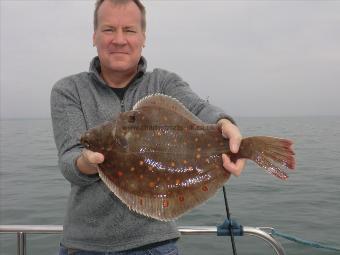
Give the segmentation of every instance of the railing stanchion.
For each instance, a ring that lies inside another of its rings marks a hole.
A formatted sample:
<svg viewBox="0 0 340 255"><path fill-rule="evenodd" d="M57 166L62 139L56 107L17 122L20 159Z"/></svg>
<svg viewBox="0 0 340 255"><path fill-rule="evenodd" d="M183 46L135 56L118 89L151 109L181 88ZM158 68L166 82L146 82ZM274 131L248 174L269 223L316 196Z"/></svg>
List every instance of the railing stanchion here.
<svg viewBox="0 0 340 255"><path fill-rule="evenodd" d="M17 235L17 254L20 255L26 255L26 233L24 232L18 232Z"/></svg>

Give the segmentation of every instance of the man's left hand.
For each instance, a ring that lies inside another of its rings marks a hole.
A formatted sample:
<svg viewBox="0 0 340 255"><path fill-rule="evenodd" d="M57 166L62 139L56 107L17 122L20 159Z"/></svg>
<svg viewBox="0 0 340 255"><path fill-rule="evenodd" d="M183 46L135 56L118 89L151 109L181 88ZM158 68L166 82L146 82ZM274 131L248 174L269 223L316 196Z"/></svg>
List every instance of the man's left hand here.
<svg viewBox="0 0 340 255"><path fill-rule="evenodd" d="M229 146L232 153L237 153L239 149L242 138L239 128L230 121L226 119L222 119L217 122L217 123L221 130L224 137L229 139ZM232 162L228 156L229 155L223 154L222 153L223 164L224 168L228 171L235 176L240 176L240 175L243 170L244 169L246 160L244 159L239 159L235 162Z"/></svg>

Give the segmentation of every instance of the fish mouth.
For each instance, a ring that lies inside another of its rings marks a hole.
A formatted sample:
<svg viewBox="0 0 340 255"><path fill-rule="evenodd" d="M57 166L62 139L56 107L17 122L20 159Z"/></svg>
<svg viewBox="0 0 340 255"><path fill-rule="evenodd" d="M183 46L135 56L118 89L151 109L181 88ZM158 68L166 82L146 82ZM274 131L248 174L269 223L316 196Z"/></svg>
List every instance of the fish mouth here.
<svg viewBox="0 0 340 255"><path fill-rule="evenodd" d="M83 144L86 149L89 149L90 148L90 144L86 142L81 143Z"/></svg>
<svg viewBox="0 0 340 255"><path fill-rule="evenodd" d="M86 139L86 134L82 136L81 136L80 140L80 144L81 144L87 149L89 149L90 145Z"/></svg>

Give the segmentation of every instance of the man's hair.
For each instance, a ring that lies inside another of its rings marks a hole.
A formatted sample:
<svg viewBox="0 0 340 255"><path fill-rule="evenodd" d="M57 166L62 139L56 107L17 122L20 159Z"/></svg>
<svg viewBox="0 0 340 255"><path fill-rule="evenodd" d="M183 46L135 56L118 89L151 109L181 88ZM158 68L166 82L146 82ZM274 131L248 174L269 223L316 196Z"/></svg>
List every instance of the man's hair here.
<svg viewBox="0 0 340 255"><path fill-rule="evenodd" d="M146 29L146 13L144 5L142 4L140 0L108 0L112 3L116 5L122 4L126 4L130 2L131 1L135 3L139 9L141 13L142 18L141 21L141 26L143 31L147 30ZM94 19L94 30L96 30L98 25L98 10L101 5L105 0L97 0L95 4Z"/></svg>

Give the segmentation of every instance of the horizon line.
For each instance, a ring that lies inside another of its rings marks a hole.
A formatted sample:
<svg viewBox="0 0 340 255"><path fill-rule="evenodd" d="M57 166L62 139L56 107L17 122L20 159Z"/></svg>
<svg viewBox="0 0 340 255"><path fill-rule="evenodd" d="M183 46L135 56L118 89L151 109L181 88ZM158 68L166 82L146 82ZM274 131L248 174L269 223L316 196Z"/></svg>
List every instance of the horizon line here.
<svg viewBox="0 0 340 255"><path fill-rule="evenodd" d="M235 119L240 118L293 118L312 117L340 117L340 114L327 114L311 115L305 114L307 115L260 115L256 116L246 115L239 115L231 116ZM0 121L7 120L51 120L51 117L0 117Z"/></svg>

